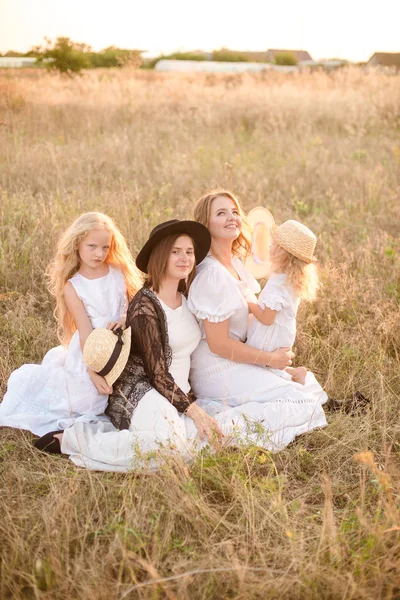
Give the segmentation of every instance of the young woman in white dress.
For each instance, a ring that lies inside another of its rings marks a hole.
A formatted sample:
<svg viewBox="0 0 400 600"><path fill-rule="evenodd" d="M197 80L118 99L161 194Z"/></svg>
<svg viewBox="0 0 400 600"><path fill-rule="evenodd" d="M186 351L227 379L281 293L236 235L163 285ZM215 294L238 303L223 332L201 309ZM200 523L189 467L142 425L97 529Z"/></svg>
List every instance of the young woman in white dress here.
<svg viewBox="0 0 400 600"><path fill-rule="evenodd" d="M293 354L289 347L278 349L272 352L258 349L246 344L249 319L248 302L256 303L256 295L261 287L245 267L241 259L249 250L250 244L242 230L242 212L238 201L230 192L221 191L204 195L195 206L194 216L197 221L208 227L212 238L210 253L198 267L197 274L189 291L188 306L201 324L202 339L192 356L190 378L192 388L197 398L197 404L216 419L220 425L230 419L236 422L239 438L243 439L245 433L242 428L249 428L249 441L254 441L273 451L281 450L297 435L327 425L322 405L327 401L327 396L312 374L308 371L304 385L279 377L265 366L283 370L292 363Z"/></svg>
<svg viewBox="0 0 400 600"><path fill-rule="evenodd" d="M248 329L247 344L260 350L271 351L281 347L292 347L296 337L296 317L301 299L309 301L314 300L319 285L318 274L315 263L314 251L316 244L316 236L305 226L294 220L289 220L278 227L274 233L269 255L271 267L268 281L259 295L257 304L249 302L249 309L253 316ZM292 367L287 366L285 370L273 370L280 376L305 385L307 370L304 366Z"/></svg>
<svg viewBox="0 0 400 600"><path fill-rule="evenodd" d="M61 237L56 254L49 267L50 291L55 297L59 337L62 345L51 349L45 356L41 365L26 364L12 373L8 382L8 389L0 405L0 425L28 430L40 436L50 431L64 429L77 420L87 421L104 412L111 389L103 377L87 369L83 362L82 349L87 337L93 328L108 326L112 328L116 327L126 311L128 297L133 297L141 282L124 239L112 219L101 213L94 212L84 214L77 218Z"/></svg>
<svg viewBox="0 0 400 600"><path fill-rule="evenodd" d="M114 385L106 413L111 418L109 422L86 423L77 422L62 433L53 432L40 440L39 448L54 452L59 450L68 455L75 464L96 470L115 471L157 467L162 459L161 450L171 453L176 452L189 460L195 447L212 440L221 441L223 434L216 421L195 404L188 380L191 354L200 341L200 330L195 318L188 309L185 293L195 273L195 264L203 259L210 247L210 235L205 227L193 221L181 221L173 220L155 227L136 260L137 267L149 275L146 284L135 296L128 307L126 324L131 327L132 337L130 355L125 369ZM145 455L151 452L149 460Z"/></svg>

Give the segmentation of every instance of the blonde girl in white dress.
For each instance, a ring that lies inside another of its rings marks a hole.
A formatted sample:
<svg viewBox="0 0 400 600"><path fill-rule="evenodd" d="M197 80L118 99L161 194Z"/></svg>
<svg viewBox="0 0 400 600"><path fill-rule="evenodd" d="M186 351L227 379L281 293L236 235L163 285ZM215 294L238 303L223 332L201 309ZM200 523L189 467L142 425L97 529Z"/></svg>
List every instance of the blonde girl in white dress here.
<svg viewBox="0 0 400 600"><path fill-rule="evenodd" d="M79 216L60 238L56 254L48 268L49 290L56 299L55 315L58 323L58 334L62 345L52 349L46 354L41 365L26 364L12 373L8 382L8 389L0 405L0 425L28 430L40 436L53 430L61 430L73 424L76 420L89 421L96 415L101 415L106 408L108 397L112 390L103 377L85 367L82 356L82 348L90 332L97 327L115 328L123 322L128 300L133 297L141 283L132 258L122 235L111 218L101 213L91 212Z"/></svg>
<svg viewBox="0 0 400 600"><path fill-rule="evenodd" d="M301 299L312 301L315 297L318 287L318 275L315 263L314 251L317 239L310 229L295 220L289 220L278 227L274 233L269 255L271 266L271 274L259 297L257 303L248 302L249 310L254 316L249 325L247 340L248 345L268 352L283 347L293 347L296 335L296 316ZM273 370L280 376L297 382L304 385L306 381L307 369L301 366L295 368L289 366L282 370Z"/></svg>

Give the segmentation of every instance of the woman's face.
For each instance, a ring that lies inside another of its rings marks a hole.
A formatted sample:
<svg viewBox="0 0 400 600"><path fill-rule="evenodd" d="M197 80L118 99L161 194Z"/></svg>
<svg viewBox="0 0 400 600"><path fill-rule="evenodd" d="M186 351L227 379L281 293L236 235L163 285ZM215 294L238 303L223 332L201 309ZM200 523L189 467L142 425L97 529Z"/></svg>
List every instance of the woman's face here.
<svg viewBox="0 0 400 600"><path fill-rule="evenodd" d="M224 239L234 241L240 234L242 227L242 221L237 207L233 200L224 196L218 196L212 201L209 222L207 226L213 239Z"/></svg>
<svg viewBox="0 0 400 600"><path fill-rule="evenodd" d="M188 235L181 235L174 243L168 261L166 275L171 278L179 280L184 279L191 273L195 265L195 255L193 241Z"/></svg>

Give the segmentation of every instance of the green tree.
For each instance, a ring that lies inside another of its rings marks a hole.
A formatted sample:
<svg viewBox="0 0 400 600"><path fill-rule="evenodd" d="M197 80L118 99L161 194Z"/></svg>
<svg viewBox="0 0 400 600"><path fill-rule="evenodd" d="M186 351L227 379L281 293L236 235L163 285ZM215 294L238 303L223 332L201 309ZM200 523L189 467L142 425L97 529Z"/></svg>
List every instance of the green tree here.
<svg viewBox="0 0 400 600"><path fill-rule="evenodd" d="M120 67L126 65L135 65L140 66L142 61L141 56L141 51L137 50L122 49L114 46L110 46L96 53L91 51L88 56L92 67L97 68L101 68Z"/></svg>
<svg viewBox="0 0 400 600"><path fill-rule="evenodd" d="M239 51L232 50L225 48L218 49L220 50L213 51L212 60L222 62L249 62L247 57Z"/></svg>
<svg viewBox="0 0 400 600"><path fill-rule="evenodd" d="M45 64L48 69L56 70L69 75L80 73L82 69L87 68L91 66L89 55L91 48L87 44L73 42L69 37L58 37L53 43L49 38L45 38L46 45L33 48L32 52L37 53L38 57L37 62Z"/></svg>
<svg viewBox="0 0 400 600"><path fill-rule="evenodd" d="M274 60L275 64L280 65L293 66L297 65L297 60L294 54L292 53L286 52L288 53L277 53L275 56Z"/></svg>
<svg viewBox="0 0 400 600"><path fill-rule="evenodd" d="M17 51L11 50L10 50L3 54L4 57L23 57L24 55L25 54Z"/></svg>

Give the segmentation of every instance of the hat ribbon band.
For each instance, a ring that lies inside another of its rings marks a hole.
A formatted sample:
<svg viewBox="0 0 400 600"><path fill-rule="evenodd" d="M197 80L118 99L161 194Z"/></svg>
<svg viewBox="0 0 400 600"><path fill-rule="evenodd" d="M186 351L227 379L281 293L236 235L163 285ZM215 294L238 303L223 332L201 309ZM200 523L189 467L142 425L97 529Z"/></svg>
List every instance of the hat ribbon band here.
<svg viewBox="0 0 400 600"><path fill-rule="evenodd" d="M112 330L114 334L118 337L115 346L111 355L105 366L104 366L102 370L97 372L100 376L106 376L112 369L116 363L121 353L124 343L122 337L123 331L120 327L116 330Z"/></svg>

